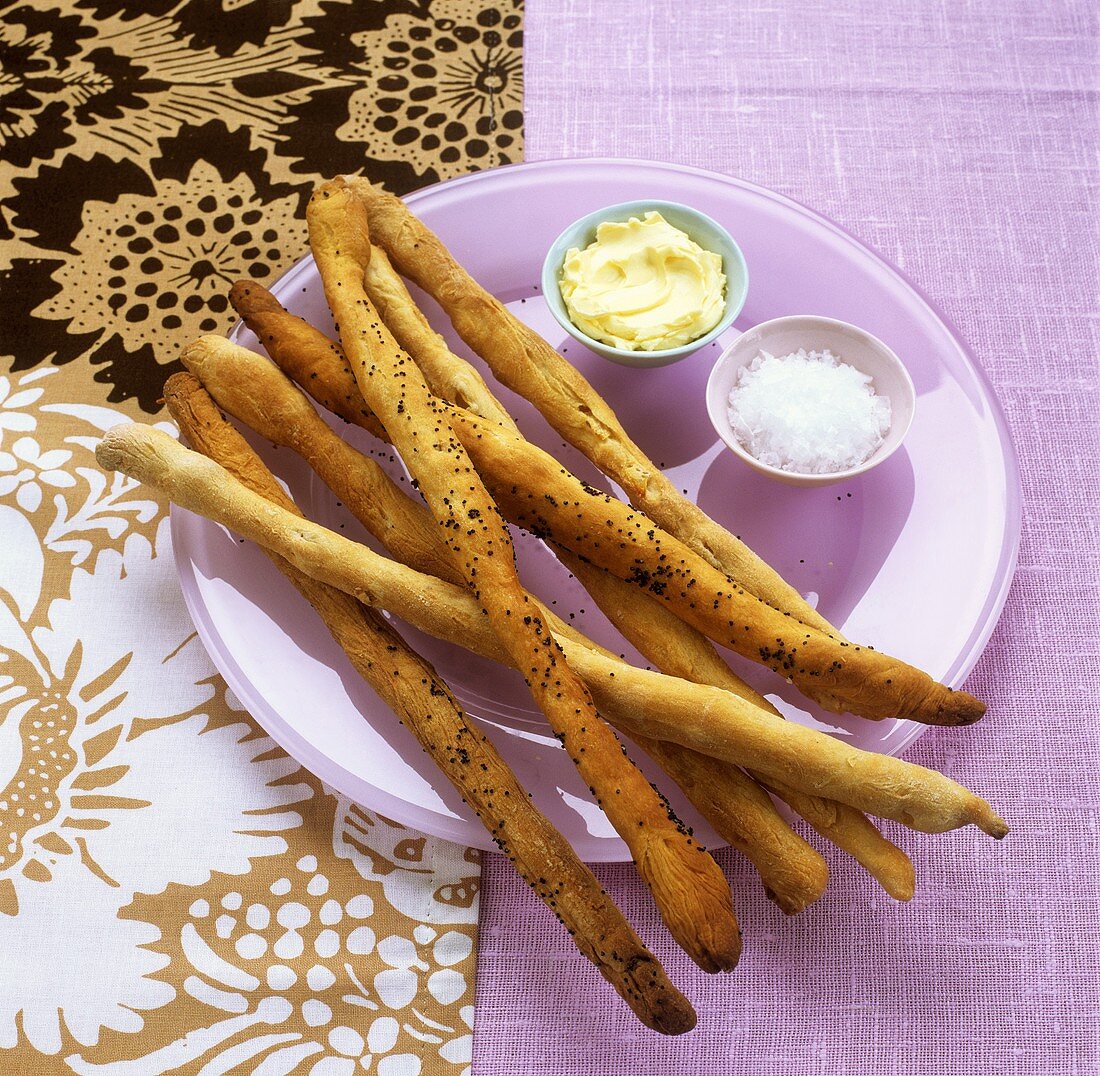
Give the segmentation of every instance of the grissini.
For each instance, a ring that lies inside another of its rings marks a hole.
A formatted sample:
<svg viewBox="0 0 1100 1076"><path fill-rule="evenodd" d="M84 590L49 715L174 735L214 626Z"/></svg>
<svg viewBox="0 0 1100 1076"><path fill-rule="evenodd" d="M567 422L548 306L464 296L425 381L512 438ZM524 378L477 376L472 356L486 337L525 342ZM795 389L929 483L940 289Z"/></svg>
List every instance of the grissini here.
<svg viewBox="0 0 1100 1076"><path fill-rule="evenodd" d="M220 406L264 437L301 455L350 511L401 563L458 584L463 582L426 507L411 502L375 462L344 443L321 418L303 394L273 363L221 337L206 335L186 347L180 357L185 367L199 378ZM636 741L674 779L720 836L748 857L757 869L770 896L788 915L800 911L823 894L828 871L822 858L788 826L765 793L740 770L676 745L641 737ZM551 619L551 629L592 647L596 645L555 616ZM647 599L624 582L628 596ZM393 525L395 519L403 519L403 530Z"/></svg>
<svg viewBox="0 0 1100 1076"><path fill-rule="evenodd" d="M558 553L609 619L649 662L665 673L702 684L723 688L781 718L779 711L731 670L704 636L674 616L665 606L618 578L563 550ZM894 899L908 901L915 890L915 872L911 861L904 851L887 839L867 817L850 806L803 793L754 773L771 792L783 800L820 834L856 859Z"/></svg>
<svg viewBox="0 0 1100 1076"><path fill-rule="evenodd" d="M696 1016L687 1000L673 987L657 961L564 838L540 812L487 737L468 720L449 689L428 662L415 652L378 613L338 590L302 574L283 559L269 554L275 564L314 608L354 666L394 712L477 815L503 853L564 926L582 952L618 992L645 1025L667 1034L680 1034L693 1028ZM192 446L222 465L245 486L291 513L301 513L238 431L224 419L200 383L191 374L175 374L165 384L165 399L170 413Z"/></svg>
<svg viewBox="0 0 1100 1076"><path fill-rule="evenodd" d="M723 576L704 559L615 498L580 481L551 456L510 430L458 408L447 408L451 429L461 440L502 511L513 522L576 553L660 597L676 615L717 642L773 669L828 710L849 711L873 719L904 717L932 724L963 725L980 719L985 705L967 693L944 687L919 670L870 648L826 635L783 614ZM278 365L328 409L355 424L362 416L363 402L341 356L320 331L282 311L275 300L246 285L237 302Z"/></svg>
<svg viewBox="0 0 1100 1076"><path fill-rule="evenodd" d="M486 419L497 422L518 432L512 417L495 397L473 366L452 352L441 335L434 330L410 295L403 279L393 268L383 250L372 245L370 260L364 275L364 283L368 294L383 320L405 352L414 358L433 392L447 401Z"/></svg>
<svg viewBox="0 0 1100 1076"><path fill-rule="evenodd" d="M354 376L362 394L415 479L484 618L523 676L537 704L630 851L671 934L700 967L711 972L733 969L740 955L741 941L728 884L717 864L677 819L662 796L633 764L612 729L601 719L582 680L571 670L539 608L523 590L517 575L510 532L452 427L441 401L432 394L419 369L395 341L368 298L363 281L371 253L365 207L341 180L321 185L311 197L306 212L311 249Z"/></svg>
<svg viewBox="0 0 1100 1076"><path fill-rule="evenodd" d="M671 759L660 741L641 739L637 742L668 771L721 836L750 857L775 900L789 913L805 906L828 877L823 862L808 846L792 846L782 830L766 826L769 818L756 789L732 789L738 778L729 774L720 785L691 770L693 760ZM558 547L559 555L583 581L606 614L659 668L681 677L726 688L776 713L769 703L733 674L703 636L668 612L659 601ZM231 302L277 362L319 401L338 411L343 403L345 420L362 425L361 397L347 381L349 372L322 332L290 314L262 286L243 280L232 287ZM903 851L886 839L864 815L849 807L787 789L782 798L820 834L854 856L897 900L911 899L915 881L911 862ZM432 389L453 404L455 391L463 391L482 415L499 418L508 415L481 379L450 384L444 374L463 364L429 326L401 281L386 262L377 291L385 303L380 309L385 320L405 326L403 344L419 365L425 352L432 350L438 355L422 364L438 372ZM276 390L243 395L237 390L238 377L227 370L230 344L212 337L205 376L214 378L224 406L255 428L257 416L243 414ZM297 440L302 421L281 415L266 437L289 433ZM255 387L267 380L246 353L237 360L249 370L246 380ZM400 546L389 546L392 555L418 569L449 578L443 571L406 559ZM321 447L305 448L309 458L327 459L330 454ZM350 491L337 494L355 510ZM753 819L756 839L744 830ZM362 485L370 490L375 483L364 479ZM373 496L364 508L373 511ZM769 791L780 794L774 781ZM769 856L768 848L782 851Z"/></svg>
<svg viewBox="0 0 1100 1076"><path fill-rule="evenodd" d="M367 206L373 240L384 249L395 267L439 303L464 341L486 361L496 378L535 405L553 428L623 489L633 505L742 587L798 620L825 633L840 634L771 567L684 496L626 433L612 409L578 370L473 279L434 234L399 199L362 178L347 180Z"/></svg>
<svg viewBox="0 0 1100 1076"><path fill-rule="evenodd" d="M681 619L720 644L773 670L823 707L875 719L899 717L948 726L972 723L981 717L985 706L972 696L937 683L924 672L872 648L834 638L787 616L739 586L645 516L612 496L579 480L547 453L503 428L451 407L451 423L508 519L539 537L552 540L662 600Z"/></svg>
<svg viewBox="0 0 1100 1076"><path fill-rule="evenodd" d="M823 859L784 822L767 795L743 772L675 745L638 736L635 740L680 786L720 836L750 859L763 879L768 893L788 915L803 909L823 894L829 876ZM420 365L432 390L444 400L488 420L498 422L521 437L513 419L471 364L452 352L441 335L434 330L382 250L374 245L365 278L367 291L383 319L405 351ZM621 585L630 598L621 607L621 615L629 619L635 610L647 618L654 603L642 597L638 601L629 585ZM606 587L615 587L619 580L593 567L592 571L606 576Z"/></svg>
<svg viewBox="0 0 1100 1076"><path fill-rule="evenodd" d="M790 787L836 800L925 832L942 832L971 824L1000 839L1009 829L985 801L941 774L893 757L864 752L828 735L775 717L730 692L629 666L562 637L557 640L594 695L597 703L628 731L676 743L761 773ZM488 625L479 604L467 590L407 568L314 523L286 512L245 488L220 466L185 448L162 431L140 424L125 424L108 430L95 451L103 468L120 471L159 490L173 502L225 526L275 552L307 575L346 591L371 606L390 610L422 631L509 665L512 659Z"/></svg>

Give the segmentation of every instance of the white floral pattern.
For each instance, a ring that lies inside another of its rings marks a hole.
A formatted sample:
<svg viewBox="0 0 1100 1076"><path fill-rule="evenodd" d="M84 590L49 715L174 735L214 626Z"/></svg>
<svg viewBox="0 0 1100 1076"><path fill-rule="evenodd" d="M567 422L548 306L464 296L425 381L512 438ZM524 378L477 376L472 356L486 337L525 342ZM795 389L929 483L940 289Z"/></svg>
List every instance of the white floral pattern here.
<svg viewBox="0 0 1100 1076"><path fill-rule="evenodd" d="M16 383L6 376L0 376L0 446L7 432L22 433L33 431L36 427L36 421L33 415L25 410L37 401L45 390L41 387L26 387L32 383L57 372L54 368L27 374Z"/></svg>
<svg viewBox="0 0 1100 1076"><path fill-rule="evenodd" d="M165 511L131 480L101 472L92 456L98 433L126 417L117 410L59 399L63 378L38 375L0 379L0 848L0 952L19 974L0 977L0 1071L9 1071L2 1050L37 1071L153 1074L177 1070L339 1073L465 1072L469 1068L477 855L408 831L332 795L258 731L217 677L184 609L171 561Z"/></svg>
<svg viewBox="0 0 1100 1076"><path fill-rule="evenodd" d="M0 497L6 496L14 491L17 504L28 513L36 512L42 501L42 487L67 488L75 485L76 479L63 468L71 458L72 452L57 448L43 452L32 436L24 436L15 441L11 452L0 451Z"/></svg>

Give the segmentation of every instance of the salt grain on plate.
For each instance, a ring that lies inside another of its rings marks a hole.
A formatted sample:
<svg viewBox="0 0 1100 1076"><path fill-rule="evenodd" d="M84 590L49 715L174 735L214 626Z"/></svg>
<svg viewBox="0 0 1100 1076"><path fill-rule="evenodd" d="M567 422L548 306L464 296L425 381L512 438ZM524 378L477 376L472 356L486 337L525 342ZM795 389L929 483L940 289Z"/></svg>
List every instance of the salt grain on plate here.
<svg viewBox="0 0 1100 1076"><path fill-rule="evenodd" d="M780 357L762 351L749 365L741 370L729 398L729 421L738 440L748 453L765 465L799 474L827 474L848 470L866 461L882 444L891 424L890 400L875 394L871 378L826 350L820 352L803 350Z"/></svg>

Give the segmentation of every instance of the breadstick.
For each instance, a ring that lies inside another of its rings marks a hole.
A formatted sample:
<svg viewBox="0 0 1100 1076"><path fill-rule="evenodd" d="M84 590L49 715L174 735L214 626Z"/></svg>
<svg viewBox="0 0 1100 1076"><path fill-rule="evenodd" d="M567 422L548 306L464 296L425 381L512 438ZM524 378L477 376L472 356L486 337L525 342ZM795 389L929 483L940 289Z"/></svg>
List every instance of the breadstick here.
<svg viewBox="0 0 1100 1076"><path fill-rule="evenodd" d="M450 422L508 518L539 537L548 538L661 599L680 618L724 646L772 669L826 709L851 712L868 718L903 717L939 725L969 724L981 717L985 706L965 692L950 690L916 668L864 646L835 639L784 614L738 586L640 512L577 479L548 454L497 425L449 407Z"/></svg>
<svg viewBox="0 0 1100 1076"><path fill-rule="evenodd" d="M415 569L461 585L463 581L429 512L399 490L375 461L350 448L324 422L303 395L275 365L222 337L206 336L187 346L180 356L185 367L198 377L220 406L267 439L301 454L358 520L385 545L394 558ZM676 745L640 738L638 744L659 762L723 838L746 855L757 868L770 895L789 915L801 910L823 893L828 873L822 858L789 828L766 795L739 770ZM554 616L550 629L590 646L596 645ZM403 531L391 525L393 517L404 517ZM393 502L404 502L404 512L396 511ZM632 598L635 589L622 584Z"/></svg>
<svg viewBox="0 0 1100 1076"><path fill-rule="evenodd" d="M852 712L868 718L904 717L932 724L957 725L980 719L985 705L966 692L949 690L915 668L865 647L806 628L735 585L681 543L614 498L581 482L548 454L517 435L455 407L448 410L451 428L463 443L501 509L511 521L544 538L548 538L661 597L680 618L723 645L773 669L827 709ZM246 315L278 364L320 402L350 422L358 422L363 409L345 364L320 331L278 309L278 303L250 287L255 308Z"/></svg>
<svg viewBox="0 0 1100 1076"><path fill-rule="evenodd" d="M372 235L399 271L433 297L447 313L462 339L486 361L496 378L535 405L553 428L623 489L633 505L746 590L798 620L827 634L840 634L769 565L685 497L630 438L612 410L581 373L476 282L453 257L442 242L399 199L361 178L347 180L368 207Z"/></svg>
<svg viewBox="0 0 1100 1076"><path fill-rule="evenodd" d="M380 615L338 590L300 573L287 562L269 553L275 564L317 611L353 665L397 715L472 809L520 874L568 930L581 952L593 963L647 1026L672 1035L694 1027L695 1015L686 999L672 986L657 961L564 838L539 811L492 744L477 727L469 723L453 695L428 662L414 652ZM169 411L191 444L222 465L248 488L290 512L301 513L240 434L222 416L199 382L189 374L176 374L164 386Z"/></svg>
<svg viewBox="0 0 1100 1076"><path fill-rule="evenodd" d="M670 932L704 971L730 970L737 963L741 943L728 884L714 860L687 832L664 800L630 760L614 732L602 721L582 680L570 669L540 611L518 582L509 530L458 439L438 398L431 393L418 367L401 351L370 302L362 282L371 251L364 206L341 181L318 187L306 208L310 245L357 384L414 477L439 526L446 530L454 561L489 625L523 675L533 696L617 831L625 840Z"/></svg>
<svg viewBox="0 0 1100 1076"><path fill-rule="evenodd" d="M559 643L604 710L626 730L676 743L762 773L793 788L822 795L927 832L941 832L973 823L992 836L1002 838L1009 829L985 801L938 773L896 758L864 752L816 730L781 720L725 690L692 683L611 660L562 636ZM107 470L118 470L156 488L175 503L215 521L277 553L307 575L334 586L375 607L387 609L428 633L509 665L510 656L487 622L476 599L466 590L395 563L308 520L300 519L247 490L220 466L188 450L160 430L139 424L126 424L109 429L97 449L97 460Z"/></svg>
<svg viewBox="0 0 1100 1076"><path fill-rule="evenodd" d="M559 556L590 593L597 605L620 631L654 666L666 673L699 683L724 688L780 718L780 712L732 671L705 637L670 613L669 609L629 584L581 560L576 555L559 549ZM820 834L854 857L895 899L906 901L912 898L915 886L914 868L908 856L880 833L871 821L852 807L808 795L757 774L752 774L801 816Z"/></svg>
<svg viewBox="0 0 1100 1076"><path fill-rule="evenodd" d="M374 246L364 276L364 282L369 297L402 349L416 361L433 392L447 401L486 419L500 423L518 433L513 419L495 397L473 366L451 352L445 341L431 326L411 297L403 280L391 265L384 251Z"/></svg>

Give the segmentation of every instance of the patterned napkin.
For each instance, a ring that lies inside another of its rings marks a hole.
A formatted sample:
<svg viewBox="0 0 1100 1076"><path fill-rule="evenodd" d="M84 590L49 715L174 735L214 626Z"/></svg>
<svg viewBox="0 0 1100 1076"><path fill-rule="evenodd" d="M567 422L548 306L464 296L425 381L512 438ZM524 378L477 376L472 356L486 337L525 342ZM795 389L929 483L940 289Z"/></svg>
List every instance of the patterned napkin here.
<svg viewBox="0 0 1100 1076"><path fill-rule="evenodd" d="M317 179L360 171L398 191L521 157L521 9L515 2L312 0L82 0L77 4L17 3L0 14L0 234L5 248L0 292L0 853L0 1072L136 1074L250 1072L401 1075L467 1072L471 1048L479 862L477 853L411 832L332 793L278 749L255 725L213 670L182 604L171 558L165 508L126 478L99 470L92 453L100 432L129 417L155 422L162 385L190 338L231 326L227 287L240 276L271 282L305 252L304 203Z"/></svg>

